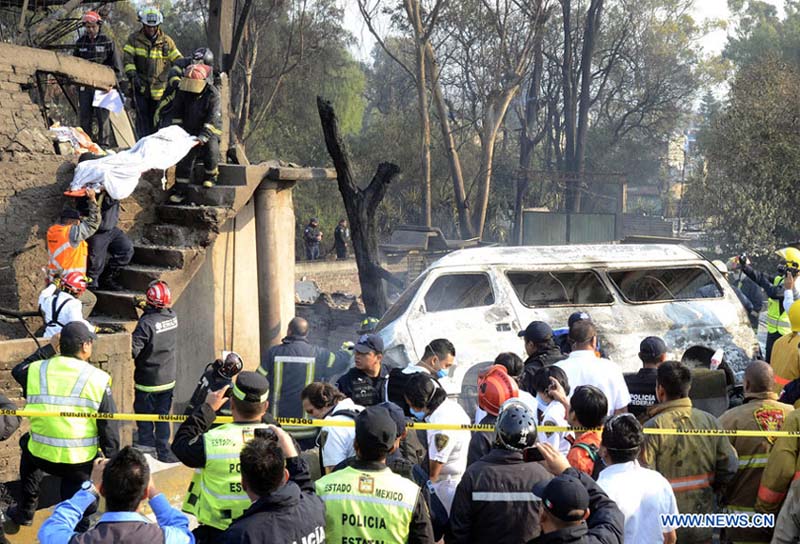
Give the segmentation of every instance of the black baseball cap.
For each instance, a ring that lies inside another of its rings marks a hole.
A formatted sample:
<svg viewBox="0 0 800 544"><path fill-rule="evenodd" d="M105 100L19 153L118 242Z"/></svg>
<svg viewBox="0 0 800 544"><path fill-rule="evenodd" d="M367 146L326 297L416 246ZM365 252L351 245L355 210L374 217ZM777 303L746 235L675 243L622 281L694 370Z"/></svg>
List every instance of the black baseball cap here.
<svg viewBox="0 0 800 544"><path fill-rule="evenodd" d="M71 341L75 344L94 341L97 337L95 333L82 321L73 321L64 326L61 330L60 335L60 342Z"/></svg>
<svg viewBox="0 0 800 544"><path fill-rule="evenodd" d="M398 427L386 406L376 405L365 408L355 419L355 440L361 450L368 450L382 454L388 453L392 448L398 436L397 433Z"/></svg>
<svg viewBox="0 0 800 544"><path fill-rule="evenodd" d="M523 337L527 341L533 342L538 344L544 342L549 339L552 338L553 334L552 328L546 323L541 321L532 321L524 330L519 332L518 336Z"/></svg>
<svg viewBox="0 0 800 544"><path fill-rule="evenodd" d="M406 424L406 419L402 408L393 402L387 401L379 404L378 406L385 408L394 421L397 427L397 437L400 437L405 432Z"/></svg>
<svg viewBox="0 0 800 544"><path fill-rule="evenodd" d="M562 474L548 481L540 482L534 486L533 493L541 498L544 508L555 517L566 522L578 521L585 519L589 506L589 495L584 485L576 478L566 474Z"/></svg>
<svg viewBox="0 0 800 544"><path fill-rule="evenodd" d="M77 209L70 207L64 207L61 212L61 219L80 219L81 216L79 211Z"/></svg>
<svg viewBox="0 0 800 544"><path fill-rule="evenodd" d="M591 321L591 318L588 313L581 311L575 312L570 315L568 319L568 327L571 328L574 323L580 321L587 320Z"/></svg>
<svg viewBox="0 0 800 544"><path fill-rule="evenodd" d="M667 352L667 347L665 343L661 338L653 336L645 338L640 344L640 356L646 360L653 360L659 358Z"/></svg>
<svg viewBox="0 0 800 544"><path fill-rule="evenodd" d="M235 398L245 402L258 403L265 402L269 394L269 382L267 378L256 372L250 371L241 371L238 375L233 387L232 394Z"/></svg>
<svg viewBox="0 0 800 544"><path fill-rule="evenodd" d="M383 341L379 335L371 334L367 334L360 337L354 348L357 353L368 353L370 352L383 353L384 349L384 345Z"/></svg>

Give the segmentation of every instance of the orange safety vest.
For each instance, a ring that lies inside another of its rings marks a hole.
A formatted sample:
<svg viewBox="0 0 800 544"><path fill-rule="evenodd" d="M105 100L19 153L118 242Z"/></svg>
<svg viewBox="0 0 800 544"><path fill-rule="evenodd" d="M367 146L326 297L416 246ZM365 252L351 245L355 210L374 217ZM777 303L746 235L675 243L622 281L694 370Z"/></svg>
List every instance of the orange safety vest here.
<svg viewBox="0 0 800 544"><path fill-rule="evenodd" d="M65 225L57 224L50 227L47 232L47 240L49 256L48 267L48 274L51 279L55 276L59 276L63 277L67 274L74 271L86 273L88 253L88 245L85 241L81 241L77 247L72 247L69 240L69 233L72 225Z"/></svg>

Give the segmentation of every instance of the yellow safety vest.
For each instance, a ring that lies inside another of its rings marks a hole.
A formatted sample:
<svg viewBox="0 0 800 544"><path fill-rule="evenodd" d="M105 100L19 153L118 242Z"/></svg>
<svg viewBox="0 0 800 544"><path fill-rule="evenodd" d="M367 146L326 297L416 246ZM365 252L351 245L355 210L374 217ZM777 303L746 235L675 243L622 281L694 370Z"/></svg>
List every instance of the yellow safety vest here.
<svg viewBox="0 0 800 544"><path fill-rule="evenodd" d="M256 429L267 429L263 423L228 423L207 431L203 436L206 459L205 468L196 470L182 508L184 512L193 514L200 524L224 530L250 507L251 501L241 486L240 454L245 444L253 438Z"/></svg>
<svg viewBox="0 0 800 544"><path fill-rule="evenodd" d="M766 321L767 329L769 333L773 333L777 332L783 335L789 334L791 332L791 324L789 320L787 312L783 308L783 300L776 300L769 297ZM780 285L784 278L781 276L775 276L773 283L774 287Z"/></svg>
<svg viewBox="0 0 800 544"><path fill-rule="evenodd" d="M38 411L64 411L86 413L97 413L106 390L111 385L111 378L107 373L79 359L63 356L57 356L50 359L32 363L28 370L26 390L27 409ZM35 456L54 463L79 464L90 461L97 456L99 441L96 420L88 418L50 417L30 417L30 440L27 448Z"/></svg>
<svg viewBox="0 0 800 544"><path fill-rule="evenodd" d="M88 252L88 246L86 241L81 241L77 247L73 247L69 240L69 233L72 225L64 225L58 224L50 227L46 234L49 255L48 268L48 274L51 279L56 275L64 277L71 272L79 272L86 273Z"/></svg>
<svg viewBox="0 0 800 544"><path fill-rule="evenodd" d="M385 468L379 471L363 471L349 467L325 476L316 482L316 494L324 501L326 513L326 537L328 542L369 542L402 543L408 540L413 512L421 489L413 482Z"/></svg>

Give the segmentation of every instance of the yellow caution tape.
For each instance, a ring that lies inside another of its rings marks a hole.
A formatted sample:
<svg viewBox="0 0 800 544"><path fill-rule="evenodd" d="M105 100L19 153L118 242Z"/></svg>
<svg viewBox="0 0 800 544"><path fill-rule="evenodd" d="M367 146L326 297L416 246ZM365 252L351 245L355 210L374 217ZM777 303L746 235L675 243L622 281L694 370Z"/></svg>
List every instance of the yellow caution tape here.
<svg viewBox="0 0 800 544"><path fill-rule="evenodd" d="M182 422L188 418L183 415L135 414L117 413L93 413L62 411L45 411L0 409L0 415L6 415L24 417L54 417L83 418L122 421L173 422ZM778 437L800 437L800 431L771 431L708 429L685 429L643 428L644 434L665 435L708 436ZM278 424L288 427L354 427L355 422L351 420L337 420L302 418L275 418ZM437 424L421 422L407 422L407 429L494 432L494 425L479 424L471 425L447 424ZM594 428L542 425L537 428L542 432L573 432L602 431L602 428ZM234 420L229 416L217 416L214 423L228 423Z"/></svg>

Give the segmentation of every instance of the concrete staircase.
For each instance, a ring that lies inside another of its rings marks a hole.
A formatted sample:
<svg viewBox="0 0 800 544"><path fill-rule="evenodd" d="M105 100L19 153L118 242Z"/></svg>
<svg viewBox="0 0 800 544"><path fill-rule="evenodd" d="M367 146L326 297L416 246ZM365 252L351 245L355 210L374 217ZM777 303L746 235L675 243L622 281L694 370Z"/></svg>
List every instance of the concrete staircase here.
<svg viewBox="0 0 800 544"><path fill-rule="evenodd" d="M215 240L225 222L236 215L252 196L264 178L280 178L280 168L275 162L248 166L220 164L219 184L211 189L190 185L186 201L180 206L161 204L156 209L157 221L146 225L140 238L133 241L135 250L132 262L121 270L119 281L127 290L117 292L96 290L97 302L90 320L98 326L111 329L133 331L139 316L136 299L143 296L150 282L158 279L165 280L170 286L174 303L203 264L207 247Z"/></svg>

